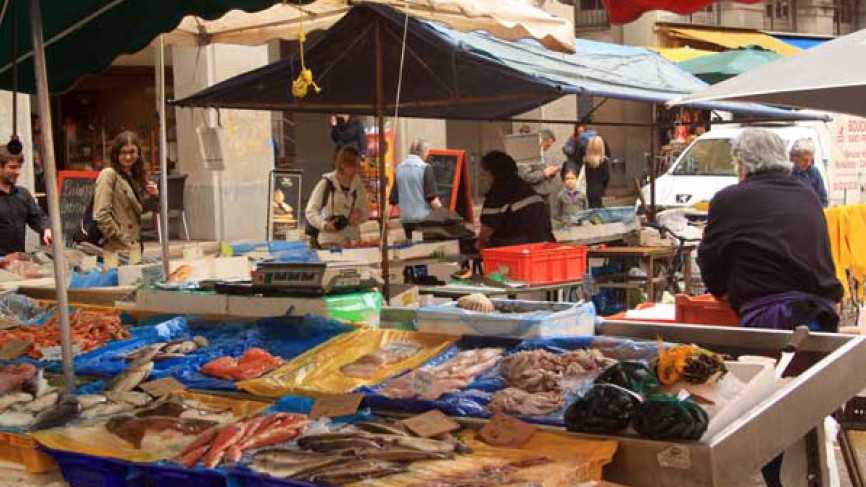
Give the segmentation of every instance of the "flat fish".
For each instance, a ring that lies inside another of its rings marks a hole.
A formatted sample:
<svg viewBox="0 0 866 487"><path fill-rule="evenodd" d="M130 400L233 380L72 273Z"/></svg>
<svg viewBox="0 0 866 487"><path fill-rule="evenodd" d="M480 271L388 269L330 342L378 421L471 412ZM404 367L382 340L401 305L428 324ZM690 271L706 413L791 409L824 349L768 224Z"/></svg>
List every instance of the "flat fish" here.
<svg viewBox="0 0 866 487"><path fill-rule="evenodd" d="M89 419L119 414L131 411L135 408L127 403L103 403L84 410L80 413L82 418Z"/></svg>
<svg viewBox="0 0 866 487"><path fill-rule="evenodd" d="M109 391L114 392L128 392L133 390L149 376L153 369L154 365L152 361L137 366L133 365L114 380L109 387Z"/></svg>
<svg viewBox="0 0 866 487"><path fill-rule="evenodd" d="M181 416L188 408L181 403L170 401L166 401L154 407L137 413L136 416L140 418L151 417L155 416L162 417L176 418Z"/></svg>
<svg viewBox="0 0 866 487"><path fill-rule="evenodd" d="M14 404L31 402L34 398L34 396L30 394L22 392L12 392L0 396L0 412L7 409Z"/></svg>
<svg viewBox="0 0 866 487"><path fill-rule="evenodd" d="M53 407L42 412L36 416L32 429L37 430L51 428L61 426L78 417L81 412L81 406L77 399L71 396L61 398L59 402Z"/></svg>
<svg viewBox="0 0 866 487"><path fill-rule="evenodd" d="M24 405L22 409L27 412L37 414L55 405L60 397L60 392L52 392L36 399L31 402Z"/></svg>
<svg viewBox="0 0 866 487"><path fill-rule="evenodd" d="M6 411L0 414L0 426L9 428L16 427L26 427L32 424L34 420L33 414L22 411Z"/></svg>
<svg viewBox="0 0 866 487"><path fill-rule="evenodd" d="M83 409L87 409L98 404L100 404L108 402L108 398L106 396L99 394L89 394L85 395L76 396L82 408Z"/></svg>
<svg viewBox="0 0 866 487"><path fill-rule="evenodd" d="M136 407L143 407L153 402L153 397L146 393L135 391L119 392L109 391L104 394L108 399L114 402L126 403Z"/></svg>
<svg viewBox="0 0 866 487"><path fill-rule="evenodd" d="M136 448L140 448L145 435L149 432L174 431L186 436L195 436L216 425L217 423L210 421L187 419L153 417L149 418L136 418L128 416L113 418L107 422L106 429L111 433L128 442Z"/></svg>

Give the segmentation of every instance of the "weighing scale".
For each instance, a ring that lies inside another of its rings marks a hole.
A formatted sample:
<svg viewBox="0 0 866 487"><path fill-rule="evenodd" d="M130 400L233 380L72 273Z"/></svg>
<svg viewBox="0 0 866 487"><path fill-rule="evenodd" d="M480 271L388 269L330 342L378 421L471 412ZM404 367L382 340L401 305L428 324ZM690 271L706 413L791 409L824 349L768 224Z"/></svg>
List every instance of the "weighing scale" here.
<svg viewBox="0 0 866 487"><path fill-rule="evenodd" d="M218 292L230 294L260 294L270 296L284 296L288 295L317 296L335 293L366 290L381 285L381 281L370 265L362 262L341 261L343 262L313 262L307 263L261 262L253 272L251 282L237 283L224 282L216 285Z"/></svg>

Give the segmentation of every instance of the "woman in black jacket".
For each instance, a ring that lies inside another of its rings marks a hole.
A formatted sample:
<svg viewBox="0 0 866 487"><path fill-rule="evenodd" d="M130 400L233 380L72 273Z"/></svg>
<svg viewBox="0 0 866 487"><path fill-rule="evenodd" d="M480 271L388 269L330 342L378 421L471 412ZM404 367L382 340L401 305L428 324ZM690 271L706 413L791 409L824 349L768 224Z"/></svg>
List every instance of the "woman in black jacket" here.
<svg viewBox="0 0 866 487"><path fill-rule="evenodd" d="M603 197L610 180L609 166L605 142L600 136L594 136L587 144L585 154L583 160L585 169L586 191L588 203L590 208L599 208L603 207Z"/></svg>

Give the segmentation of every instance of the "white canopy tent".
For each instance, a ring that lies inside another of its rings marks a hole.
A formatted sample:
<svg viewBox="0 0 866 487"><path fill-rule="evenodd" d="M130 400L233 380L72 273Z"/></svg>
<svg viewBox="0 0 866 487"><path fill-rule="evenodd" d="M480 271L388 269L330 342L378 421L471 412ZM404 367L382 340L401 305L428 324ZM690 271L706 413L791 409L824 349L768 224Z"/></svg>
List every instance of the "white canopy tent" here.
<svg viewBox="0 0 866 487"><path fill-rule="evenodd" d="M406 11L415 17L442 22L453 29L467 32L481 30L508 41L533 37L550 50L574 53L574 26L567 20L550 14L534 6L527 0L363 0L366 2L384 4ZM279 4L260 12L252 13L235 10L216 20L208 21L192 16L185 17L175 30L165 35L165 44L191 46L215 43L250 45L259 45L275 39L296 40L301 30L308 31L327 29L348 12L352 6L362 2L355 0L317 0L309 5Z"/></svg>
<svg viewBox="0 0 866 487"><path fill-rule="evenodd" d="M719 100L747 101L765 104L843 113L859 116L866 116L866 39L866 29L827 42L800 54L779 59L717 84L711 86L706 89L673 101L670 105Z"/></svg>

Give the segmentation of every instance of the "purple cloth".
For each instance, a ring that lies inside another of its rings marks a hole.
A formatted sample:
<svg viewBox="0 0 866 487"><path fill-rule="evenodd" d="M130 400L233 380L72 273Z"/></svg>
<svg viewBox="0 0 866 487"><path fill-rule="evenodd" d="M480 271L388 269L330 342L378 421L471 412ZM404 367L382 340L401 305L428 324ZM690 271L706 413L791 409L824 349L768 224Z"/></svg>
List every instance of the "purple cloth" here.
<svg viewBox="0 0 866 487"><path fill-rule="evenodd" d="M791 291L766 296L755 299L741 306L739 311L740 321L743 326L753 328L765 328L785 330L790 330L800 325L807 325L815 331L835 331L838 324L838 318L832 302L821 297L797 291Z"/></svg>

